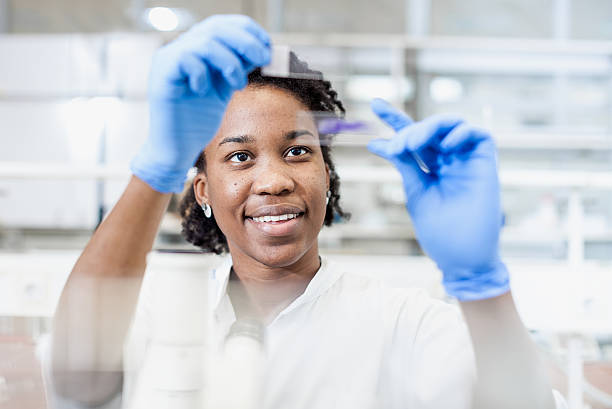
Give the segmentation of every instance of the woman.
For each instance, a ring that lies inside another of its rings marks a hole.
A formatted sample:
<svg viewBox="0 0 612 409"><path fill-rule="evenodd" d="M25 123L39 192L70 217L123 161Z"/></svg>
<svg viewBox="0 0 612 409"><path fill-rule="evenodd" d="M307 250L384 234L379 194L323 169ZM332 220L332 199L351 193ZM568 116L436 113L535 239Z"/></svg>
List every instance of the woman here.
<svg viewBox="0 0 612 409"><path fill-rule="evenodd" d="M256 67L269 63L270 39L260 27L245 16L215 16L206 20L155 54L150 85L150 137L131 165L134 175L120 200L95 233L72 271L58 307L53 336L53 380L60 394L83 404L101 404L117 393L121 386L122 348L145 269L145 260L172 192L181 192L187 171L197 158L198 173L182 207L184 232L189 242L217 253L229 250L231 258L214 273L212 283L218 289L213 308L215 324L221 338L235 319L254 317L267 326L268 377L262 407L302 407L537 408L563 407L562 399L553 394L535 349L513 306L506 269L497 251L501 217L494 145L489 135L453 117L439 116L416 123L380 99L372 102L374 112L398 132L393 139L372 141L369 150L392 161L403 176L408 206L421 245L442 270L447 291L459 299L468 329L452 307L432 300L417 290L389 290L376 281L342 272L319 257L317 239L321 227L344 215L339 203L339 183L324 135L320 135L311 111L327 111L340 117L345 110L327 81L264 78ZM292 55L293 69L317 75Z"/></svg>

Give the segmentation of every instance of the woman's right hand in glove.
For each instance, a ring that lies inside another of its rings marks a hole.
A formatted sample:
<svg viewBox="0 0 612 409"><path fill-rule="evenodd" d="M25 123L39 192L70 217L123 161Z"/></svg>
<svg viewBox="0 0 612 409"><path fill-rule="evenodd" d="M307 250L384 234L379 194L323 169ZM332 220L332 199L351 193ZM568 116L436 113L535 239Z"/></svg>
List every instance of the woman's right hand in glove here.
<svg viewBox="0 0 612 409"><path fill-rule="evenodd" d="M149 99L150 125L148 138L131 164L132 173L157 191L165 193L182 191L187 172L192 166L200 153L217 132L227 105L234 91L244 88L247 84L247 76L254 68L270 63L270 39L267 33L249 17L240 15L219 15L208 18L197 24L174 41L159 49L154 56L149 82Z"/></svg>

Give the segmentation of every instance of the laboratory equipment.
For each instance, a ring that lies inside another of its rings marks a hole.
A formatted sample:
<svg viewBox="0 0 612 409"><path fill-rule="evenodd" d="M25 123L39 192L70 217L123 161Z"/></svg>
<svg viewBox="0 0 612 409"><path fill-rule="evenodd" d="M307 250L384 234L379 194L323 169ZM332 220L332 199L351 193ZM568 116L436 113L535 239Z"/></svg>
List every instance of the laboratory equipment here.
<svg viewBox="0 0 612 409"><path fill-rule="evenodd" d="M352 135L356 134L376 136L381 134L372 123L365 121L351 121L331 116L329 113L316 113L318 129L320 135L330 135L347 134ZM417 151L411 151L410 153L420 169L427 174L431 173L430 166L425 162ZM365 145L362 140L343 139L342 144L347 145ZM332 138L322 138L322 143L332 144Z"/></svg>
<svg viewBox="0 0 612 409"><path fill-rule="evenodd" d="M289 45L273 45L271 48L271 54L270 63L262 67L261 71L262 75L272 77L292 78L318 80L324 79L322 73L316 71L309 73L302 72L304 68L297 69L298 67L291 66L291 58L290 58L292 51Z"/></svg>

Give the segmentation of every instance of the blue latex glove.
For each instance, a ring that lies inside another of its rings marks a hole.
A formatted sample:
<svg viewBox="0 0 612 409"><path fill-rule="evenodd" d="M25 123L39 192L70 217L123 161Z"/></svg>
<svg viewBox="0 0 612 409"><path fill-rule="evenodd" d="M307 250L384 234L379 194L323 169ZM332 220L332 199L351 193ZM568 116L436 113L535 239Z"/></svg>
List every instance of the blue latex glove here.
<svg viewBox="0 0 612 409"><path fill-rule="evenodd" d="M497 172L497 158L495 143L487 132L473 127L457 117L446 115L433 116L415 124L405 113L399 111L383 100L375 99L371 105L373 111L397 132L393 139L378 139L371 141L368 147L372 152L392 162L402 175L408 210L411 216L418 240L423 249L437 264L443 274L443 282L447 293L462 301L467 301L494 297L509 291L509 274L499 255L499 236L503 218L500 205L500 190ZM415 154L428 166L430 173L425 173L418 165Z"/></svg>
<svg viewBox="0 0 612 409"><path fill-rule="evenodd" d="M192 166L200 153L217 132L227 105L233 92L246 87L248 73L258 66L270 63L270 39L267 33L249 17L238 15L219 15L210 17L196 25L177 39L157 51L153 59L149 83L150 130L148 139L131 164L131 171L155 190L165 193L182 191L187 172Z"/></svg>

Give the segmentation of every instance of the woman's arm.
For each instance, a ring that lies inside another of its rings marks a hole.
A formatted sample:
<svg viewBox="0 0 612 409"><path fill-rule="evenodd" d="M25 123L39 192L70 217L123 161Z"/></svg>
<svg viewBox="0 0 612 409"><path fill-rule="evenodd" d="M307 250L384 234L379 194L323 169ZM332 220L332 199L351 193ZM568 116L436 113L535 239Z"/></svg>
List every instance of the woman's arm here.
<svg viewBox="0 0 612 409"><path fill-rule="evenodd" d="M203 149L216 133L233 92L246 86L248 73L256 67L268 64L270 60L270 37L260 26L247 16L222 15L211 17L197 24L176 40L161 48L154 55L149 82L148 98L150 115L149 136L131 164L133 177L123 195L109 216L99 227L76 264L67 282L57 310L53 334L53 362L54 382L60 394L90 404L101 403L119 388L122 377L122 347L136 303L145 267L146 257L151 248L160 222L172 192L178 193L183 190L187 172Z"/></svg>
<svg viewBox="0 0 612 409"><path fill-rule="evenodd" d="M509 292L499 296L481 300L461 302L461 308L469 329L476 359L478 379L475 401L475 408L534 408L551 409L555 407L548 376L548 370L530 336L519 317L511 293Z"/></svg>
<svg viewBox="0 0 612 409"><path fill-rule="evenodd" d="M64 288L55 316L52 338L52 369L54 386L60 395L89 405L102 403L119 389L122 379L122 348L136 304L146 264L146 255L151 250L155 236L171 195L157 192L136 177L132 177L125 191L109 215L98 228L75 265Z"/></svg>

